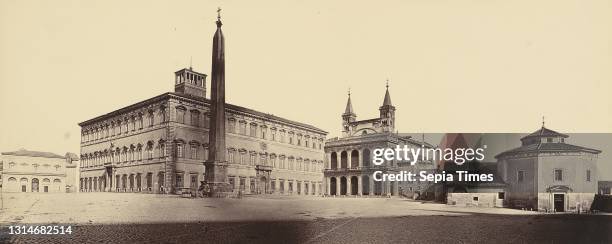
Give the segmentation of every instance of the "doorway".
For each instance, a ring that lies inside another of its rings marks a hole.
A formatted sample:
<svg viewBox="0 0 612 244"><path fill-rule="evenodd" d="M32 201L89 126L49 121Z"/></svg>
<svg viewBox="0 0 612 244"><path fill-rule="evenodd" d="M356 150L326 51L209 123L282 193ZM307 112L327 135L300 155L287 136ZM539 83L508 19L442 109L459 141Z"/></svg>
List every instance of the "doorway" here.
<svg viewBox="0 0 612 244"><path fill-rule="evenodd" d="M565 203L565 199L564 194L554 194L553 201L554 199L554 208L556 212L564 212Z"/></svg>
<svg viewBox="0 0 612 244"><path fill-rule="evenodd" d="M258 194L267 194L267 181L266 177L260 177L259 184L259 190Z"/></svg>

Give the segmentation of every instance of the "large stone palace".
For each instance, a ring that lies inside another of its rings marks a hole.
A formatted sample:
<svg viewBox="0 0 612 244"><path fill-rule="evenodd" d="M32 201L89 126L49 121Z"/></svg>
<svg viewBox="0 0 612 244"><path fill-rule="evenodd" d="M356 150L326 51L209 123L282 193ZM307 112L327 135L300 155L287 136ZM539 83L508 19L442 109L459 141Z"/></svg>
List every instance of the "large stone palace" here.
<svg viewBox="0 0 612 244"><path fill-rule="evenodd" d="M419 162L416 167L407 165L403 162L390 161L378 166L372 163L372 151L377 148L394 148L398 145L417 148L423 146L430 148L429 144L417 141L407 136L402 136L395 132L395 108L392 104L387 84L383 104L379 109L380 117L358 121L352 105L350 92L346 106L345 111L342 115L342 136L338 138L331 138L325 143L326 163L326 168L324 173L326 186L326 194L333 196L395 196L399 195L400 187L414 191L420 191L424 186L408 183L400 183L393 181L375 181L373 175L375 171L381 171L385 173L397 173L402 170L410 171L423 170L433 170L435 167L433 162Z"/></svg>
<svg viewBox="0 0 612 244"><path fill-rule="evenodd" d="M190 67L175 72L175 90L79 123L82 130L80 191L99 191L177 193L186 188L196 189L204 179L205 173L204 163L209 155L208 132L211 120L211 101L205 97L207 75L195 71ZM226 181L236 191L240 190L247 194L260 194L269 193L286 194L317 195L322 193L324 143L327 132L313 126L235 105L226 104L225 111L227 177ZM221 27L218 23L218 33Z"/></svg>

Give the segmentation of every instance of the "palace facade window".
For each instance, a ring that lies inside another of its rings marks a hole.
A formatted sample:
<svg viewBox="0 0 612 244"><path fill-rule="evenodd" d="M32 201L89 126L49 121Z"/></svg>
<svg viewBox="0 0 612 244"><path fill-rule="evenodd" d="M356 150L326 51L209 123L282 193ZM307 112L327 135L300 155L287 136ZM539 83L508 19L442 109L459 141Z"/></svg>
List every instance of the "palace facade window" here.
<svg viewBox="0 0 612 244"><path fill-rule="evenodd" d="M166 153L165 146L164 142L160 142L159 145L159 154L160 158L162 158L166 157Z"/></svg>
<svg viewBox="0 0 612 244"><path fill-rule="evenodd" d="M167 116L166 109L163 107L161 108L159 113L161 118L161 122L166 122L167 120Z"/></svg>
<svg viewBox="0 0 612 244"><path fill-rule="evenodd" d="M202 117L203 123L203 127L205 128L209 128L210 120L210 114L208 113L204 113Z"/></svg>
<svg viewBox="0 0 612 244"><path fill-rule="evenodd" d="M137 157L138 157L137 160L141 161L143 158L143 153L142 146L140 145L138 146Z"/></svg>
<svg viewBox="0 0 612 244"><path fill-rule="evenodd" d="M234 159L234 155L235 151L231 149L229 149L228 152L228 162L233 164L234 162L235 164Z"/></svg>
<svg viewBox="0 0 612 244"><path fill-rule="evenodd" d="M257 125L253 123L253 124L250 125L250 134L248 134L252 137L257 137Z"/></svg>
<svg viewBox="0 0 612 244"><path fill-rule="evenodd" d="M192 144L190 148L191 155L191 159L198 159L198 146L194 144Z"/></svg>
<svg viewBox="0 0 612 244"><path fill-rule="evenodd" d="M523 182L525 177L525 171L521 170L519 170L517 174L517 181L519 182Z"/></svg>
<svg viewBox="0 0 612 244"><path fill-rule="evenodd" d="M148 126L151 127L153 126L155 122L154 121L154 113L153 111L149 111L148 118L147 116L148 122Z"/></svg>
<svg viewBox="0 0 612 244"><path fill-rule="evenodd" d="M589 182L591 181L591 170L586 170L586 181Z"/></svg>
<svg viewBox="0 0 612 244"><path fill-rule="evenodd" d="M563 170L561 169L555 169L554 172L554 177L555 181L563 181Z"/></svg>
<svg viewBox="0 0 612 244"><path fill-rule="evenodd" d="M183 107L180 106L176 108L176 110L177 122L181 123L185 123L185 113L186 109Z"/></svg>
<svg viewBox="0 0 612 244"><path fill-rule="evenodd" d="M136 117L132 116L131 118L132 128L131 127L132 131L134 131L136 130Z"/></svg>
<svg viewBox="0 0 612 244"><path fill-rule="evenodd" d="M232 118L228 119L228 133L235 133L236 120Z"/></svg>
<svg viewBox="0 0 612 244"><path fill-rule="evenodd" d="M141 114L139 114L138 119L138 127L139 129L143 129L143 115Z"/></svg>
<svg viewBox="0 0 612 244"><path fill-rule="evenodd" d="M208 150L208 146L207 148L205 145L203 153L203 158L204 160L208 160L208 152L209 154Z"/></svg>
<svg viewBox="0 0 612 244"><path fill-rule="evenodd" d="M178 159L179 158L183 158L184 156L184 145L180 142L176 144L177 151L176 151Z"/></svg>
<svg viewBox="0 0 612 244"><path fill-rule="evenodd" d="M200 112L196 110L192 110L191 113L191 125L196 126L194 127L199 127L200 125Z"/></svg>
<svg viewBox="0 0 612 244"><path fill-rule="evenodd" d="M246 126L247 125L246 121L240 121L240 134L245 135L247 135Z"/></svg>
<svg viewBox="0 0 612 244"><path fill-rule="evenodd" d="M240 164L245 165L247 164L246 155L246 151L242 151L241 153L240 151Z"/></svg>
<svg viewBox="0 0 612 244"><path fill-rule="evenodd" d="M250 156L249 165L253 165L251 166L255 165L256 161L256 157L255 153L251 153Z"/></svg>
<svg viewBox="0 0 612 244"><path fill-rule="evenodd" d="M176 177L176 187L183 187L183 175L181 174L177 174Z"/></svg>

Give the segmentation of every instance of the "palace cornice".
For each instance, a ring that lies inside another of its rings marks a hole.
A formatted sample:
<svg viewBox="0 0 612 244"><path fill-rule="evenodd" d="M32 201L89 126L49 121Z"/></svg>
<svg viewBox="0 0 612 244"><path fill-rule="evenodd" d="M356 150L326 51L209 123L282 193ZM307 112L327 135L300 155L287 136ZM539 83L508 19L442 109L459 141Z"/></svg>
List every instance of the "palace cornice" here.
<svg viewBox="0 0 612 244"><path fill-rule="evenodd" d="M152 98L127 106L103 115L82 122L77 125L83 127L121 115L122 115L158 102L165 101L172 99L185 102L194 103L199 105L206 106L210 104L210 100L200 97L195 97L172 92L168 92ZM265 113L231 104L226 104L226 112L237 114L275 123L323 135L324 136L329 133L314 126L290 120L270 114Z"/></svg>
<svg viewBox="0 0 612 244"><path fill-rule="evenodd" d="M81 127L93 124L97 122L101 121L131 112L135 110L139 109L148 105L167 100L171 94L168 92L140 102L127 106L111 112L82 122L77 125L81 126Z"/></svg>

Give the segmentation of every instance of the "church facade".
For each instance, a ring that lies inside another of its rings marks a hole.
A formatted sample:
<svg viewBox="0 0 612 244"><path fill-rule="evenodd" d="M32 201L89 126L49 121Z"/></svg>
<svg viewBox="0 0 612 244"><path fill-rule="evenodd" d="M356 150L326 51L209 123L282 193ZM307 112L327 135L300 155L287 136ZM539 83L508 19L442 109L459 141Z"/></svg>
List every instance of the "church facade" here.
<svg viewBox="0 0 612 244"><path fill-rule="evenodd" d="M400 135L394 132L395 128L395 108L392 104L389 92L388 85L382 105L379 109L380 117L358 121L352 106L350 92L345 110L342 116L342 137L328 139L325 145L326 164L325 173L326 194L330 196L398 196L400 192L408 189L413 190L421 189L420 185L408 186L409 183L400 183L393 181L376 181L373 177L374 172L379 171L383 173L397 173L402 170L413 171L417 169L427 169L432 171L435 167L433 162L418 162L418 167L407 166L404 162L391 161L378 165L372 164L373 150L377 148L394 148L398 145L412 147L432 146L423 142L416 141L409 137ZM399 184L406 184L405 186Z"/></svg>
<svg viewBox="0 0 612 244"><path fill-rule="evenodd" d="M191 67L175 72L175 90L79 123L82 129L81 148L81 167L80 190L85 192L96 191L168 193L179 193L187 188L196 190L205 178L204 162L208 159L208 132L211 121L211 101L205 97L207 75L194 71ZM239 106L225 104L226 155L227 166L226 181L234 190L249 194L284 194L321 195L323 186L324 143L327 132L313 126Z"/></svg>

